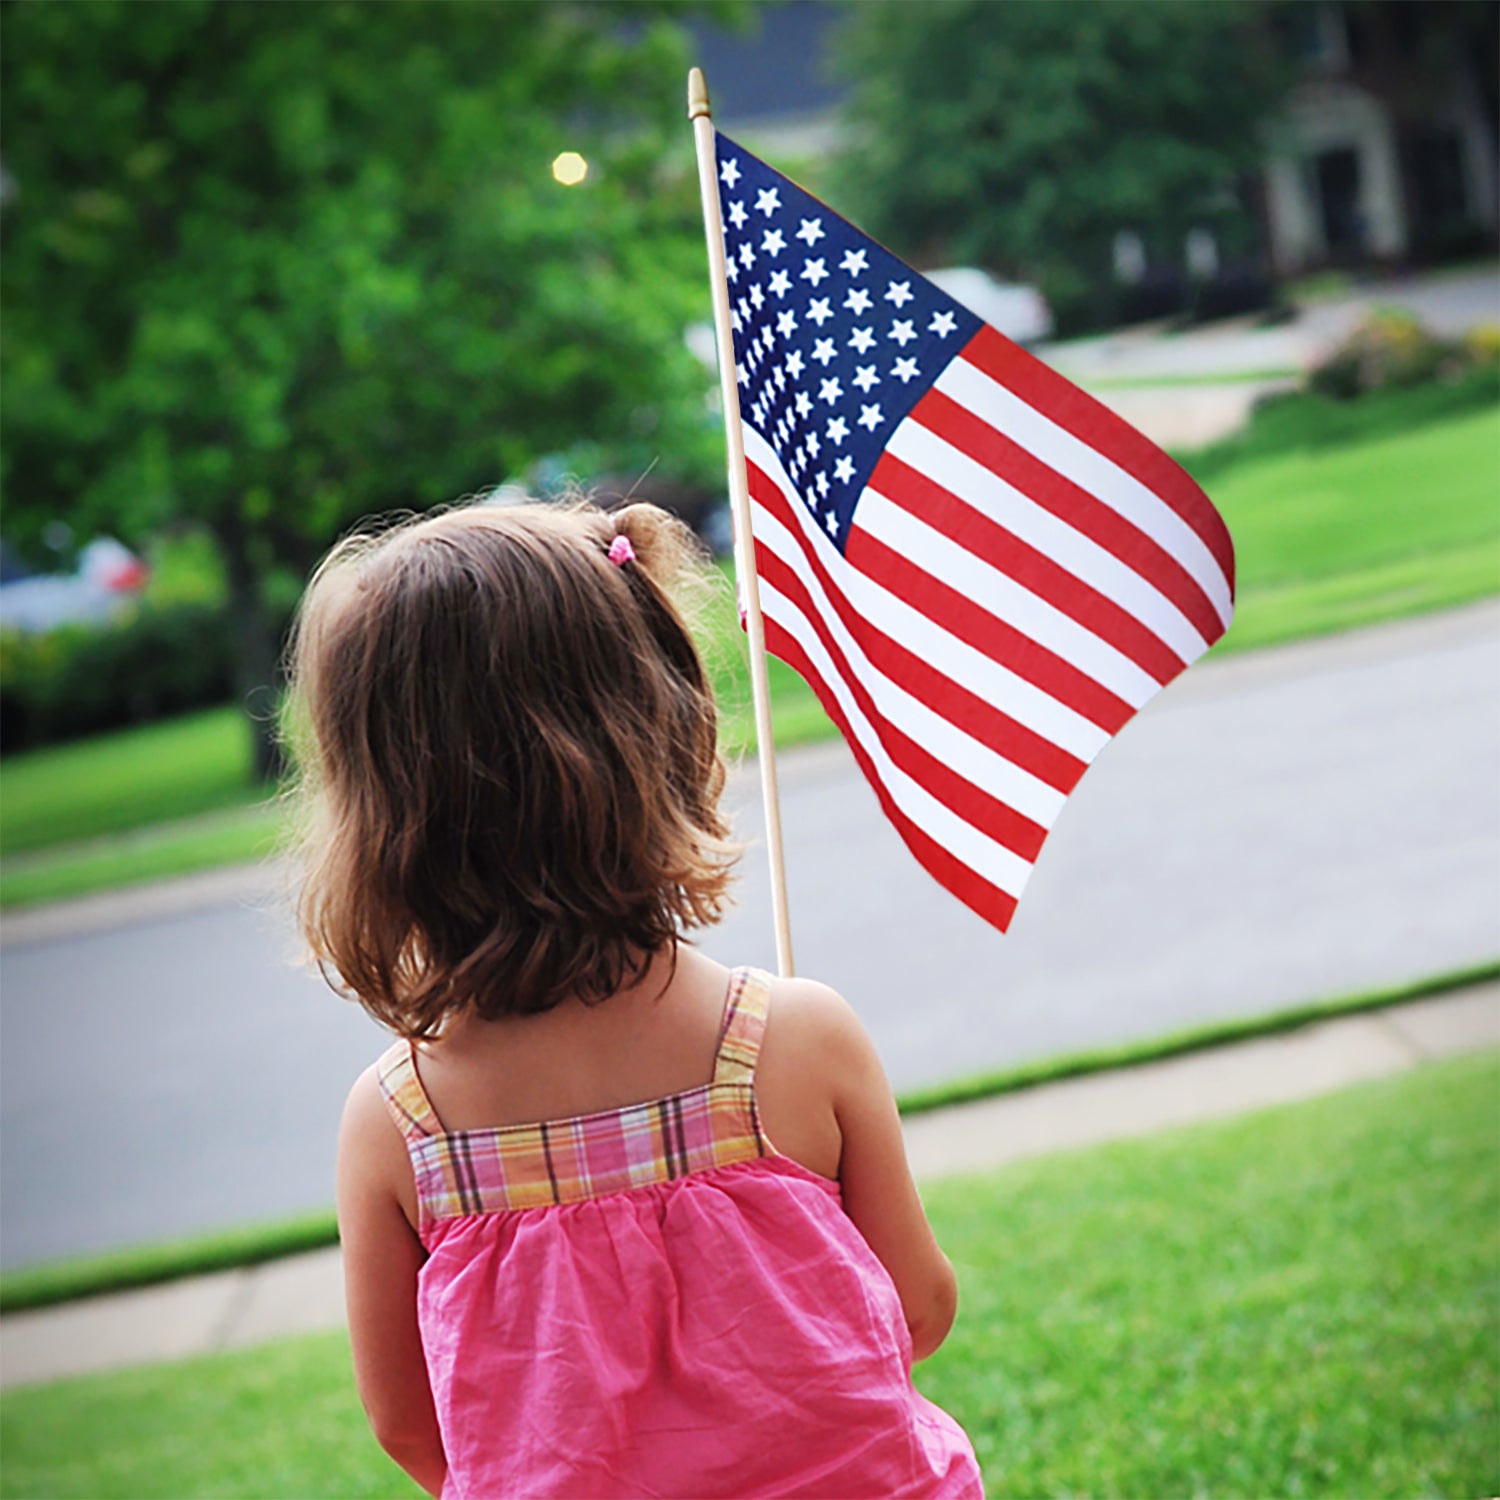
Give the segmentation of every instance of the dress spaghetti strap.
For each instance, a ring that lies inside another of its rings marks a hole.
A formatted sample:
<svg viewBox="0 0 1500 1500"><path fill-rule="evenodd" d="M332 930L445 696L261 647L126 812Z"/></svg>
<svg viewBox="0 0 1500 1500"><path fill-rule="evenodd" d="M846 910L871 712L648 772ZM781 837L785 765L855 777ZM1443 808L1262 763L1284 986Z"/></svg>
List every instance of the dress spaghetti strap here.
<svg viewBox="0 0 1500 1500"><path fill-rule="evenodd" d="M732 971L712 1082L716 1085L728 1083L751 1084L763 1038L769 1002L771 977L757 968L739 968Z"/></svg>
<svg viewBox="0 0 1500 1500"><path fill-rule="evenodd" d="M383 1054L376 1064L377 1081L388 1110L408 1146L445 1133L416 1070L413 1046L409 1041L398 1041Z"/></svg>

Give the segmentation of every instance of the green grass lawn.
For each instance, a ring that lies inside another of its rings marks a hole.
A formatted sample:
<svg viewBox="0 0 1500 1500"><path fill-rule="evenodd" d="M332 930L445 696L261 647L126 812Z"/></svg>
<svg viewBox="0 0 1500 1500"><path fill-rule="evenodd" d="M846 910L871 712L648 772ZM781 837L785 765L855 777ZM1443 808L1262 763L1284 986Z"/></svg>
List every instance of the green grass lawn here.
<svg viewBox="0 0 1500 1500"><path fill-rule="evenodd" d="M1240 597L1235 625L1217 651L1236 651L1464 603L1500 591L1500 413L1490 376L1455 390L1432 386L1345 402L1280 402L1260 413L1245 433L1185 460L1227 518L1237 546ZM258 856L274 845L277 829L274 808L186 824L182 820L254 803L259 793L247 783L249 746L238 712L227 708L4 759L0 771L0 905L13 906ZM712 599L701 628L723 711L725 744L734 755L753 749L754 737L743 640L727 586ZM807 685L774 659L769 664L778 746L790 746L834 733ZM132 840L72 846L146 828L153 830Z"/></svg>
<svg viewBox="0 0 1500 1500"><path fill-rule="evenodd" d="M250 783L251 747L243 714L231 706L191 714L98 737L10 756L0 762L0 850L7 857L59 843L93 838L252 802L258 794Z"/></svg>
<svg viewBox="0 0 1500 1500"><path fill-rule="evenodd" d="M1187 1497L1495 1495L1500 1479L1500 1056L1484 1052L1300 1105L932 1185L923 1196L963 1286L959 1323L943 1350L917 1372L920 1388L959 1417L975 1441L991 1496ZM344 1336L327 1334L189 1362L6 1392L0 1399L1 1495L23 1497L255 1496L316 1497L416 1494L369 1439L353 1390Z"/></svg>

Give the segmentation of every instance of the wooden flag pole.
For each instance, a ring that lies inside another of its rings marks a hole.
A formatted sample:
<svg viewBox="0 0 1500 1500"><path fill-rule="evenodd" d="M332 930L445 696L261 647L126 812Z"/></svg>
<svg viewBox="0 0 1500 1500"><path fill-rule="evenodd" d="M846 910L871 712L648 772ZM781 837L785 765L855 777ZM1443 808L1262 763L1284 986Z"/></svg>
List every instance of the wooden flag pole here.
<svg viewBox="0 0 1500 1500"><path fill-rule="evenodd" d="M733 519L737 575L746 617L753 702L770 865L772 904L780 976L791 977L794 971L791 945L765 646L751 523L746 463L740 417L713 130L707 86L702 71L693 67L689 77L689 117L693 124L709 260L721 392L728 456L728 483Z"/></svg>

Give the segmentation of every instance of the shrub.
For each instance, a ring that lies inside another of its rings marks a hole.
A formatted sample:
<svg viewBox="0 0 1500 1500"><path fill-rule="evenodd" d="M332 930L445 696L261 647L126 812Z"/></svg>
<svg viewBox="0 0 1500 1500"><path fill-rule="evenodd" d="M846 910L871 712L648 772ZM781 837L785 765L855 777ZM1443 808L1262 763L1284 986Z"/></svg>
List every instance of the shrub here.
<svg viewBox="0 0 1500 1500"><path fill-rule="evenodd" d="M1484 323L1472 328L1464 338L1463 346L1466 355L1475 368L1493 369L1500 368L1500 323Z"/></svg>
<svg viewBox="0 0 1500 1500"><path fill-rule="evenodd" d="M1312 392L1338 400L1350 400L1376 390L1417 386L1434 379L1458 379L1477 363L1464 344L1440 339L1428 332L1414 315L1397 309L1376 311L1309 373L1308 386Z"/></svg>
<svg viewBox="0 0 1500 1500"><path fill-rule="evenodd" d="M234 647L228 612L218 604L186 603L166 606L142 606L119 623L108 625L67 625L38 635L0 630L0 749L8 752L227 701L233 695Z"/></svg>

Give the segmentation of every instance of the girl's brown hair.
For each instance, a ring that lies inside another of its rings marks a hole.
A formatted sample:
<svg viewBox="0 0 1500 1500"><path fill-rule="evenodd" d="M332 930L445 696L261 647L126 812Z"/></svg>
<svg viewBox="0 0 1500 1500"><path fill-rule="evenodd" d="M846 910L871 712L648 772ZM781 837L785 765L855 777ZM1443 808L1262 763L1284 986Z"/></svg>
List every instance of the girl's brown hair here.
<svg viewBox="0 0 1500 1500"><path fill-rule="evenodd" d="M432 1038L449 1015L471 1004L482 1017L545 1011L571 996L594 1002L643 976L651 958L682 930L718 919L737 852L717 803L724 779L713 700L697 650L668 590L693 559L692 534L657 507L634 504L612 515L585 506L466 507L342 540L317 569L300 607L291 649L293 750L302 770L305 871L297 914L312 955L330 982L403 1037ZM613 563L608 552L615 536L628 537L635 560Z"/></svg>

